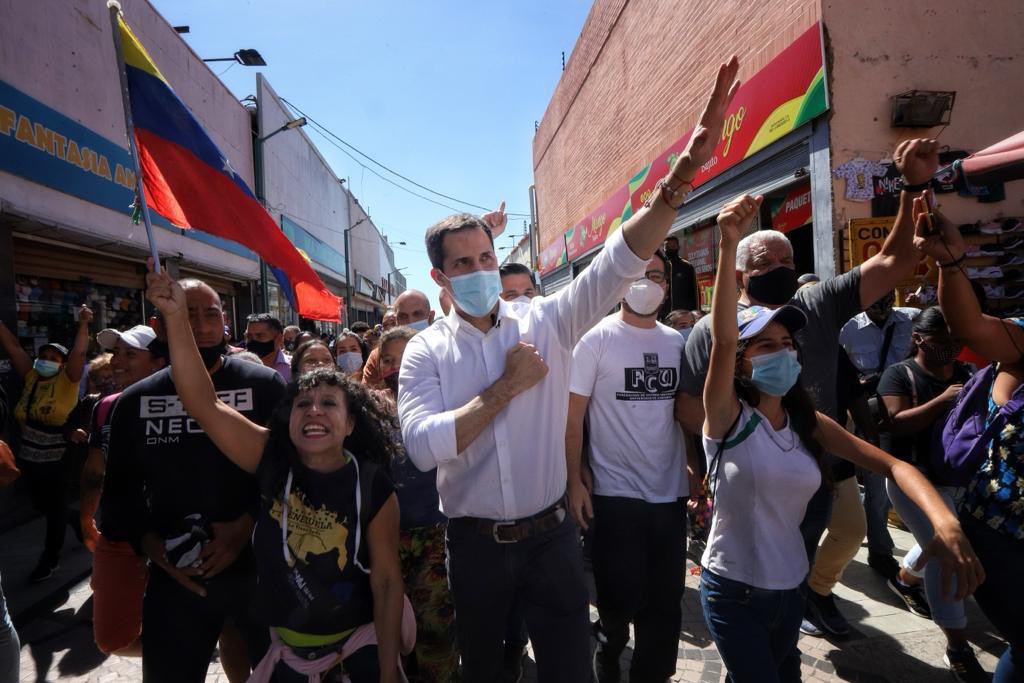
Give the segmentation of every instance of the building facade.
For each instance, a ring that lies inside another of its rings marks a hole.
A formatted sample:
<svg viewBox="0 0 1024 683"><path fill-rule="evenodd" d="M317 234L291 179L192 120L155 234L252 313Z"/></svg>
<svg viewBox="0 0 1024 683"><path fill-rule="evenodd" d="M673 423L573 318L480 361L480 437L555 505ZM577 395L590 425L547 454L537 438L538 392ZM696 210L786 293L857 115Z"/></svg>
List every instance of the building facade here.
<svg viewBox="0 0 1024 683"><path fill-rule="evenodd" d="M900 184L890 159L899 141L915 137L937 137L944 146L943 161L980 149L1020 130L1015 98L1024 86L1024 47L1017 38L1024 27L1024 7L1012 0L999 0L923 13L877 0L851 4L822 0L770 0L753 8L707 0L596 0L536 134L533 147L539 255L537 265L549 294L584 269L607 236L638 209L683 147L699 115L719 63L734 53L740 58L742 86L727 115L726 126L714 156L697 177L697 187L678 215L672 230L680 239L684 254L697 268L704 306L709 306L717 245L713 218L724 201L744 192L763 194L767 197L754 229L774 227L786 232L794 246L798 271L828 276L864 260L878 249L892 221ZM1024 188L973 188L966 197L953 190L938 196L943 210L960 224L1024 214ZM906 121L907 101L936 105L928 112L938 125L909 127L892 125ZM924 263L903 291L929 287L935 275ZM1007 310L1024 302L1005 301Z"/></svg>

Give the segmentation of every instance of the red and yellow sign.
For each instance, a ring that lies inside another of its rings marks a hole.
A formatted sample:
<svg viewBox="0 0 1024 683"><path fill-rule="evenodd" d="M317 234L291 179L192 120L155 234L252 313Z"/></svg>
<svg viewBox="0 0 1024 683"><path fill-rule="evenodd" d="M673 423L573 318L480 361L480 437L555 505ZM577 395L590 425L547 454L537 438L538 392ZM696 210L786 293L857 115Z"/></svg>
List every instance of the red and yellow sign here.
<svg viewBox="0 0 1024 683"><path fill-rule="evenodd" d="M773 215L771 220L773 229L785 233L810 223L812 219L811 188L809 184L804 184L795 188L788 193Z"/></svg>
<svg viewBox="0 0 1024 683"><path fill-rule="evenodd" d="M537 270L542 274L548 273L568 263L566 256L565 240L563 239L551 243L540 252L538 259Z"/></svg>
<svg viewBox="0 0 1024 683"><path fill-rule="evenodd" d="M687 232L684 237L682 247L683 257L694 267L698 286L699 299L698 306L703 309L710 306L713 289L716 263L716 256L714 251L713 228L709 227L703 229Z"/></svg>
<svg viewBox="0 0 1024 683"><path fill-rule="evenodd" d="M850 267L859 266L873 256L881 251L882 246L895 224L895 217L853 219L848 222L848 232ZM937 269L931 257L922 256L913 273L898 284L897 288L903 295L907 291L912 291L922 284L937 282ZM901 295L900 301L904 300L905 296Z"/></svg>
<svg viewBox="0 0 1024 683"><path fill-rule="evenodd" d="M711 158L700 170L693 184L699 186L824 112L828 109L822 49L820 23L816 23L739 88L727 114L721 138ZM565 233L569 246L568 258L573 259L599 244L640 208L650 195L659 179L666 175L692 134L691 130L674 143L587 216Z"/></svg>

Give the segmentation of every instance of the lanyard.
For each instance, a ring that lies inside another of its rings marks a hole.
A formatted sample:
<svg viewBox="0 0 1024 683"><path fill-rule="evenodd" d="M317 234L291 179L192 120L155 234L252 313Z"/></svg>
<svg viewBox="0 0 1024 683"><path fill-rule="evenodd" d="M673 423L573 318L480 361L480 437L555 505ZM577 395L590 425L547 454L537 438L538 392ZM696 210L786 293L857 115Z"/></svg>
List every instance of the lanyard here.
<svg viewBox="0 0 1024 683"><path fill-rule="evenodd" d="M359 553L361 542L361 510L362 502L360 473L358 461L350 452L344 451L353 464L356 472L356 484L355 491L356 513L355 544L353 559L356 566L365 573L369 575L370 571L361 564L359 557ZM293 478L293 471L289 469L283 496L281 518L281 537L284 560L288 566L292 566L293 560L287 541L288 527L289 499Z"/></svg>

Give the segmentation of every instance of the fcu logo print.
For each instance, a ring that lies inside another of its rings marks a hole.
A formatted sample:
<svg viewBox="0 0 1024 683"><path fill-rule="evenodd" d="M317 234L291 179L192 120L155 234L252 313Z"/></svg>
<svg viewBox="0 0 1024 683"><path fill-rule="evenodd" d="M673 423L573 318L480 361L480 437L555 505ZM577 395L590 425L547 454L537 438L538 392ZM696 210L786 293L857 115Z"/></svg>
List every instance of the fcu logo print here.
<svg viewBox="0 0 1024 683"><path fill-rule="evenodd" d="M637 401L670 400L674 398L678 377L678 370L674 367L668 367L664 368L659 366L659 355L655 353L644 353L644 368L624 368L624 385L625 391L616 393L616 400Z"/></svg>

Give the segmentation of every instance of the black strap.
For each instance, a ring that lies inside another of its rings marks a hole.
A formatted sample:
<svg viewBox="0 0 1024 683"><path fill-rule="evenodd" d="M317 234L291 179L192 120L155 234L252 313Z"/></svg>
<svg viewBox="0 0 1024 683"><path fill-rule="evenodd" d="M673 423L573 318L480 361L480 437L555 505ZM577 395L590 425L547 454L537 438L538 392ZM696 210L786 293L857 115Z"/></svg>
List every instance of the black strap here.
<svg viewBox="0 0 1024 683"><path fill-rule="evenodd" d="M885 370L886 366L885 363L891 344L896 324L890 315L890 321L891 323L886 330L877 365L876 372L880 373Z"/></svg>

